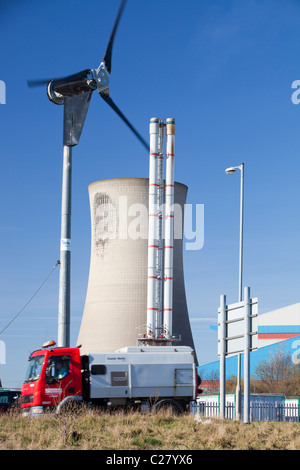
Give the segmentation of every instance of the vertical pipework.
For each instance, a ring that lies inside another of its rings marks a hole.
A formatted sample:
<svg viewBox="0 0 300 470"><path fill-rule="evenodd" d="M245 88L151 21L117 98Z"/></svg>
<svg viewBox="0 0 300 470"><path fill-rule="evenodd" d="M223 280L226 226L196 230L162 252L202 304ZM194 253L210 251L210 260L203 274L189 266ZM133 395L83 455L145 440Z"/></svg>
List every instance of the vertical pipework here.
<svg viewBox="0 0 300 470"><path fill-rule="evenodd" d="M164 306L163 310L164 314L164 325L166 338L170 338L172 334L173 298L173 273L174 229L174 163L175 141L175 119L170 118L166 120L166 161L165 196L165 235L164 258Z"/></svg>
<svg viewBox="0 0 300 470"><path fill-rule="evenodd" d="M152 118L150 121L150 126L149 130L150 136L149 176L149 217L148 240L148 269L147 292L147 337L153 337L155 333L156 314L157 310L156 305L156 284L157 280L156 271L156 265L157 243L156 236L157 214L157 194L158 190L157 175L158 150L159 130L159 118Z"/></svg>
<svg viewBox="0 0 300 470"><path fill-rule="evenodd" d="M156 303L157 311L155 335L158 338L163 332L163 234L164 200L164 144L165 124L163 120L160 120L159 129L158 149L157 176L157 236L156 234L157 242L156 267L157 282L156 285Z"/></svg>

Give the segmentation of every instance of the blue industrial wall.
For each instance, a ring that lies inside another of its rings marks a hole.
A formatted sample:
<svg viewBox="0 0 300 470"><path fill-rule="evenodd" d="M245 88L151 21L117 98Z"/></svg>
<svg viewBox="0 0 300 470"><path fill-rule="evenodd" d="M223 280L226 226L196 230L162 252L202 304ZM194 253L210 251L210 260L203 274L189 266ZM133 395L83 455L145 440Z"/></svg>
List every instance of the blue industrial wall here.
<svg viewBox="0 0 300 470"><path fill-rule="evenodd" d="M285 353L289 353L294 363L300 363L300 334L299 336L275 343L268 346L262 347L250 353L250 376L254 373L256 366L260 361L267 360L278 352L279 348ZM211 380L219 378L219 360L214 362L198 366L198 372L202 380ZM237 356L233 356L226 359L226 380L228 380L232 377L237 375L237 369L238 361ZM243 378L243 364L244 356L242 353L241 358L241 375Z"/></svg>

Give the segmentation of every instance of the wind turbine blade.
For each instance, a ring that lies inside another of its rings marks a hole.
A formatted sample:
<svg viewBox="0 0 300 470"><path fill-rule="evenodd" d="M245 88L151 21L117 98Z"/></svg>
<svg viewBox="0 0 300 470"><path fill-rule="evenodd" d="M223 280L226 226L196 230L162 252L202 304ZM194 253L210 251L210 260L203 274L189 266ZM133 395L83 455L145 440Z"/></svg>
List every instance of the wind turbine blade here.
<svg viewBox="0 0 300 470"><path fill-rule="evenodd" d="M84 82L85 81L89 79L89 75L91 71L91 69L86 69L82 71L69 76L57 78L43 79L29 80L27 81L28 87L32 87L45 85L52 81L53 82L55 86L55 90L66 85L70 85L74 82L76 83L80 81ZM96 85L95 83L95 87L96 89Z"/></svg>
<svg viewBox="0 0 300 470"><path fill-rule="evenodd" d="M126 0L122 0L112 31L107 47L106 51L104 55L103 61L107 70L110 75L111 72L111 65L112 51L114 39L115 34L122 14L123 10L125 6Z"/></svg>
<svg viewBox="0 0 300 470"><path fill-rule="evenodd" d="M111 97L104 93L100 94L100 95L106 102L121 118L135 135L146 149L149 153L149 146L145 140L132 125L125 116L116 105L111 98Z"/></svg>
<svg viewBox="0 0 300 470"><path fill-rule="evenodd" d="M28 80L27 83L28 87L33 87L42 86L47 84L53 79L44 79L40 80Z"/></svg>

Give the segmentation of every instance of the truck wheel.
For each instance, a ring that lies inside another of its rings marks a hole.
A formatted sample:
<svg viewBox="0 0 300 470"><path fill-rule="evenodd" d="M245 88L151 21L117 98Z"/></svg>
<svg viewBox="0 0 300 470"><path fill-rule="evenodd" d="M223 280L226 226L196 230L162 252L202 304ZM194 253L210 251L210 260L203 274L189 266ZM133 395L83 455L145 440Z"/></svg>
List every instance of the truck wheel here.
<svg viewBox="0 0 300 470"><path fill-rule="evenodd" d="M175 400L164 399L159 401L152 407L152 413L155 414L161 411L165 411L170 412L173 416L177 416L183 413L183 409L180 404L180 403Z"/></svg>

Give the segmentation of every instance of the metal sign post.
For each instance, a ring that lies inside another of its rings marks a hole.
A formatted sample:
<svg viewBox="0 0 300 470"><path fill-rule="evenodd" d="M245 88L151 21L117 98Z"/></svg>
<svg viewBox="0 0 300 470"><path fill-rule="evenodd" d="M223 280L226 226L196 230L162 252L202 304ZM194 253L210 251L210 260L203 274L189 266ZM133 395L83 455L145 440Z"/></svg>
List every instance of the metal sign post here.
<svg viewBox="0 0 300 470"><path fill-rule="evenodd" d="M257 328L258 302L257 298L250 299L250 287L244 287L244 301L229 305L226 305L226 296L221 294L220 301L220 307L218 311L218 354L220 357L220 417L224 419L225 413L226 389L226 357L232 355L244 353L244 422L249 423L250 407L250 351L257 349Z"/></svg>
<svg viewBox="0 0 300 470"><path fill-rule="evenodd" d="M227 318L226 311L226 296L221 294L220 303L220 334L221 338L220 351L220 416L223 420L225 417L225 410L226 388L226 344L225 340L226 334L226 316Z"/></svg>
<svg viewBox="0 0 300 470"><path fill-rule="evenodd" d="M238 356L237 378L236 395L236 420L240 420L241 418L241 353L239 353Z"/></svg>
<svg viewBox="0 0 300 470"><path fill-rule="evenodd" d="M250 411L250 360L251 338L251 311L250 288L245 286L244 291L244 423L249 423Z"/></svg>

